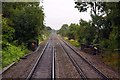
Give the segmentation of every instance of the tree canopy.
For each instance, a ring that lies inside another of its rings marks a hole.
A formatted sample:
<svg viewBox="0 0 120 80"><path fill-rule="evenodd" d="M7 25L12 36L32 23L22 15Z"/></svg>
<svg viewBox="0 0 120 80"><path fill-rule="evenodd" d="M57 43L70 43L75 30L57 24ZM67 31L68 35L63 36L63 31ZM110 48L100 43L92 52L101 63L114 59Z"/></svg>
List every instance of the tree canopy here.
<svg viewBox="0 0 120 80"><path fill-rule="evenodd" d="M88 22L85 21L81 19L79 24L74 24L74 27L72 23L67 29L60 28L62 29L59 30L60 34L64 34L65 37L66 36L70 39L75 39L79 41L79 43L94 44L101 44L99 45L103 47L103 48L120 49L120 45L118 41L120 40L120 27L119 29L120 25L119 23L120 21L120 13L119 15L120 11L120 2L112 2L114 3L110 2L82 2L76 1L75 4L76 4L75 8L77 8L79 12L85 12L90 10L90 14L92 18L92 20ZM66 32L67 35L65 35Z"/></svg>
<svg viewBox="0 0 120 80"><path fill-rule="evenodd" d="M50 27L48 30L44 24L44 14L43 9L40 5L39 7L39 2L3 2L2 5L2 37L2 56L3 54L2 58L3 62L2 63L3 66L1 67L4 67L13 62L13 61L20 60L18 59L27 53L28 53L29 45L30 41L36 41L38 42L44 39L46 34L47 36L50 32L49 33ZM37 44L38 46L38 43Z"/></svg>
<svg viewBox="0 0 120 80"><path fill-rule="evenodd" d="M39 3L24 3L20 2L19 4L19 2L11 3L5 3L7 2L3 3L3 17L8 19L11 21L7 24L10 26L13 28L14 28L15 32L14 31L14 36L12 36L14 40L19 40L17 41L21 44L22 42L26 42L31 39L37 39L38 36L41 35L42 31L43 28L44 30L44 25L43 23L44 19L44 15L42 7L39 7Z"/></svg>

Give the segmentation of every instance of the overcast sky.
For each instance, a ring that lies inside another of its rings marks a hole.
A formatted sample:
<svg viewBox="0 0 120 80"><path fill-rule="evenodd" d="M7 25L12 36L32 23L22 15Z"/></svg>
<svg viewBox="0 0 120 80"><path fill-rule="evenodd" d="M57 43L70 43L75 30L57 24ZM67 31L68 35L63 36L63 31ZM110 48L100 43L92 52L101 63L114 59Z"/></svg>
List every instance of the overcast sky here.
<svg viewBox="0 0 120 80"><path fill-rule="evenodd" d="M75 7L74 0L43 0L43 4L42 4L44 8L44 12L46 17L45 16L45 20L46 26L50 26L51 28L56 30L60 29L63 24L68 24L70 25L72 23L79 23L79 21L82 17L83 20L89 21L91 18L89 14L90 13L83 12L85 13L80 13L77 8L73 8Z"/></svg>

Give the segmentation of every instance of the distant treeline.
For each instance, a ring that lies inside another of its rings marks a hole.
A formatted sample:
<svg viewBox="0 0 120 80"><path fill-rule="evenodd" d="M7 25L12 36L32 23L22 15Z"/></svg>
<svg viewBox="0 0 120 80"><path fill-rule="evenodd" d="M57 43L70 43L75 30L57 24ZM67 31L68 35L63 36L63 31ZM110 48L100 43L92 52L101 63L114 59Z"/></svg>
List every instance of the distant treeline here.
<svg viewBox="0 0 120 80"><path fill-rule="evenodd" d="M80 44L82 43L90 45L91 44L99 44L102 48L109 49L120 49L120 42L119 44L120 38L120 5L119 7L120 3L120 2L75 2L76 6L74 7L77 8L80 12L84 12L88 10L89 8L90 12L91 15L92 19L92 20L88 22L81 19L79 22L79 24L72 24L70 25L64 24L58 32L60 34L65 37L68 37L68 39L72 39L77 40Z"/></svg>

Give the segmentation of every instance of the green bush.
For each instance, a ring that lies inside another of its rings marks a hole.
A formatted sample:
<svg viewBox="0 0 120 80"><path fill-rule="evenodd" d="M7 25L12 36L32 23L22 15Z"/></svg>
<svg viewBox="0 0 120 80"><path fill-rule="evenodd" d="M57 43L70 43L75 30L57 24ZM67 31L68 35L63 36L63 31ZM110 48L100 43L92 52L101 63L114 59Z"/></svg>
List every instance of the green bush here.
<svg viewBox="0 0 120 80"><path fill-rule="evenodd" d="M108 39L104 39L100 41L100 46L103 48L108 48L110 43L110 41Z"/></svg>
<svg viewBox="0 0 120 80"><path fill-rule="evenodd" d="M7 47L3 49L2 54L2 68L3 68L12 63L13 62L18 61L20 58L21 57L25 55L28 51L22 44L22 46L18 46L18 47L9 43L7 43Z"/></svg>
<svg viewBox="0 0 120 80"><path fill-rule="evenodd" d="M80 43L76 40L70 39L69 41L67 37L64 37L65 40L71 44L76 47L80 47Z"/></svg>

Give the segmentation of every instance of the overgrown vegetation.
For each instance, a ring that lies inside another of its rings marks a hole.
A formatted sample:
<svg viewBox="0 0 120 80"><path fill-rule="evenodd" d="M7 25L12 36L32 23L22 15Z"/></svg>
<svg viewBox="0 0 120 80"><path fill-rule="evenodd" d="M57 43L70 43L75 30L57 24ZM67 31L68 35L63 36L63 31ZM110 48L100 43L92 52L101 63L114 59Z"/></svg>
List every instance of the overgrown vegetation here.
<svg viewBox="0 0 120 80"><path fill-rule="evenodd" d="M42 40L47 36L50 32L46 27L44 24L44 14L43 9L40 5L39 7L39 2L3 2L2 5L2 43L0 43L2 46L2 68L6 66L15 61L17 61L23 56L30 51L28 49L28 44L30 40L35 40L40 42Z"/></svg>
<svg viewBox="0 0 120 80"><path fill-rule="evenodd" d="M89 9L91 9L90 12L92 20L88 22L81 19L79 22L79 24L73 24L73 23L70 25L64 24L58 32L60 34L64 37L66 37L70 40L72 39L79 42L79 44L83 43L87 45L96 45L98 44L101 49L108 50L113 50L111 51L118 50L114 52L109 51L110 54L103 52L102 56L104 56L103 61L105 61L106 64L111 65L117 66L120 65L120 61L115 59L115 56L120 56L119 51L120 53L120 42L119 44L120 38L120 23L119 25L120 19L120 2L88 2L78 2L80 1L74 3L76 4L75 8L77 8L80 12L84 12L88 10ZM117 54L119 55L116 55Z"/></svg>
<svg viewBox="0 0 120 80"><path fill-rule="evenodd" d="M25 55L27 52L28 54L28 50L24 45L16 46L9 43L7 43L7 47L3 49L2 54L2 65L3 63L2 67L4 67L10 64L10 63L18 61L20 58L21 57Z"/></svg>

